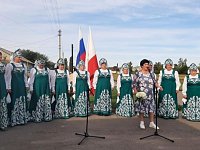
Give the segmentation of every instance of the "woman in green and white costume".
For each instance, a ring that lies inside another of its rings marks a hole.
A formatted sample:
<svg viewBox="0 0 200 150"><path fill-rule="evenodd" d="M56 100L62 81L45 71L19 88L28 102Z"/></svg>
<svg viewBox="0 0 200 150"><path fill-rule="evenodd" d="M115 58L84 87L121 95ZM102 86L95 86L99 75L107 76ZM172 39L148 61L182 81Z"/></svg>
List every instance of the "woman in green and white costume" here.
<svg viewBox="0 0 200 150"><path fill-rule="evenodd" d="M112 73L108 68L107 70L107 60L103 58L99 60L100 69L96 70L94 76L93 82L93 86L95 90L94 108L94 113L98 115L111 115L112 113L112 91L114 88L114 81Z"/></svg>
<svg viewBox="0 0 200 150"><path fill-rule="evenodd" d="M81 60L78 64L78 70L74 72L73 77L73 90L75 94L75 98L74 115L77 117L86 117L87 115L87 102L89 94L89 89L91 88L90 83L90 74L85 69L85 65L84 61ZM90 106L88 110L88 111L90 115Z"/></svg>
<svg viewBox="0 0 200 150"><path fill-rule="evenodd" d="M189 68L188 72L189 76L188 74L184 79L183 86L182 85L183 91L182 89L183 96L186 100L183 105L183 118L184 116L187 120L194 121L200 121L200 77L198 68L196 64L192 63Z"/></svg>
<svg viewBox="0 0 200 150"><path fill-rule="evenodd" d="M47 121L51 121L52 119L51 106L50 91L50 87L51 83L50 82L50 78L49 69L45 67L45 61L43 60L38 60L37 63L36 67L32 68L30 72L30 90L32 94L30 104L29 111L31 116L30 120L36 122Z"/></svg>
<svg viewBox="0 0 200 150"><path fill-rule="evenodd" d="M120 116L127 117L131 117L135 115L135 112L133 98L133 77L129 72L129 67L127 63L126 63L122 65L122 70L120 75L118 76L117 81L117 87L118 97L116 110L116 114Z"/></svg>
<svg viewBox="0 0 200 150"><path fill-rule="evenodd" d="M6 89L5 76L5 66L2 62L2 54L0 51L0 128L1 130L5 130L7 128L8 124L8 119L7 104L6 97L7 93Z"/></svg>
<svg viewBox="0 0 200 150"><path fill-rule="evenodd" d="M69 80L69 74L68 70L65 70L64 61L61 57L57 62L58 69L54 70L52 76L52 91L56 98L55 99L55 108L54 117L57 118L65 119L69 118L69 110L68 106L69 92L70 87ZM53 101L52 102L53 104Z"/></svg>
<svg viewBox="0 0 200 150"><path fill-rule="evenodd" d="M28 87L27 78L27 69L25 65L21 61L21 52L18 50L14 52L11 58L11 62L8 64L7 64L5 73L6 77L6 87L7 91L10 95L11 99L12 100L8 102L8 111L9 123L11 126L20 125L26 124L29 118L27 107L27 92L29 85Z"/></svg>
<svg viewBox="0 0 200 150"><path fill-rule="evenodd" d="M164 65L165 69L161 70L159 75L158 84L160 88L159 95L158 109L158 113L159 117L162 117L166 119L173 119L178 118L178 105L177 94L179 91L180 85L179 76L178 72L173 69L173 62L171 59L167 59Z"/></svg>

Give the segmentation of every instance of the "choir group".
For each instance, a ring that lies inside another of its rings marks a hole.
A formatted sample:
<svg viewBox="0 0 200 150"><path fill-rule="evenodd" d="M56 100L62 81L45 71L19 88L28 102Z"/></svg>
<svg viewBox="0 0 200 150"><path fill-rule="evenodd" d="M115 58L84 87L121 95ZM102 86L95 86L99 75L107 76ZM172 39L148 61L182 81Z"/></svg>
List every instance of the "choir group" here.
<svg viewBox="0 0 200 150"><path fill-rule="evenodd" d="M0 52L0 129L4 130L9 126L23 125L30 121L35 122L50 121L55 118L62 119L66 119L73 116L80 117L85 117L87 114L87 100L89 96L89 89L94 86L94 102L93 109L91 109L89 104L89 114L95 113L94 114L107 116L112 114L112 91L115 87L112 71L108 69L107 60L103 58L99 61L100 68L95 71L94 77L92 85L90 83L90 74L85 69L85 63L81 60L78 65L76 70L73 75L73 85L70 84L69 75L69 71L64 68L64 59L59 59L57 62L57 68L53 71L48 69L45 65L45 61L41 60L37 60L29 75L29 79L27 79L27 66L21 62L21 55L20 51L14 52L10 63L5 66L2 62L2 55ZM149 116L150 120L149 127L156 128L154 123L155 107L155 88L159 90L158 97L158 116L164 118L179 118L177 94L181 86L178 72L173 69L173 63L171 59L167 59L164 64L164 68L160 72L158 80L153 70L153 64L150 60L143 59L140 63L140 70L133 75L129 71L129 67L126 63L122 65L120 74L118 75L117 82L117 95L116 114L125 117L132 117L139 113L140 121L140 128L145 129L144 117ZM188 75L185 76L182 87L183 101L183 107L182 116L188 120L193 121L200 121L200 77L198 68L194 63L189 66ZM137 99L132 96L138 92L146 92L146 97L142 101ZM70 96L70 92L74 94L74 96Z"/></svg>

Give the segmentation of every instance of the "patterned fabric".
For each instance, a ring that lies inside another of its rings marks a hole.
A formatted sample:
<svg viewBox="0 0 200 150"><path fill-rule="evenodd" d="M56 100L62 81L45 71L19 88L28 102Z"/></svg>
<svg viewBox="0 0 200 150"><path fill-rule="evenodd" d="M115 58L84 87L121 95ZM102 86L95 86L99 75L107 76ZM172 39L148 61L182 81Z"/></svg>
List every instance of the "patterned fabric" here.
<svg viewBox="0 0 200 150"><path fill-rule="evenodd" d="M37 60L37 65L41 64L45 64L45 60L39 59L41 60Z"/></svg>
<svg viewBox="0 0 200 150"><path fill-rule="evenodd" d="M173 61L171 59L167 59L165 62L165 66L168 64L173 65Z"/></svg>
<svg viewBox="0 0 200 150"><path fill-rule="evenodd" d="M56 69L56 71L56 99L55 114L55 118L65 118L65 119L69 118L69 112L68 103L69 99L68 92L68 82L67 78L68 78L66 71L63 73L58 73Z"/></svg>
<svg viewBox="0 0 200 150"><path fill-rule="evenodd" d="M69 114L68 101L68 97L66 93L63 93L60 95L59 96L56 103L55 112L55 118L65 118L65 119L69 118Z"/></svg>
<svg viewBox="0 0 200 150"><path fill-rule="evenodd" d="M116 109L116 114L120 116L127 117L131 117L135 115L135 114L134 110L135 112L134 106L133 99L131 95L129 94L126 95L122 98L120 103L118 105Z"/></svg>
<svg viewBox="0 0 200 150"><path fill-rule="evenodd" d="M4 98L0 100L0 129L5 129L8 125L8 118L7 107L6 98Z"/></svg>
<svg viewBox="0 0 200 150"><path fill-rule="evenodd" d="M57 62L57 65L64 65L65 64L64 59L60 58L59 59Z"/></svg>
<svg viewBox="0 0 200 150"><path fill-rule="evenodd" d="M22 56L22 52L21 54L20 49L16 50L13 54L13 58L17 57L21 57Z"/></svg>
<svg viewBox="0 0 200 150"><path fill-rule="evenodd" d="M85 62L82 60L80 60L77 67L79 68L81 66L85 66Z"/></svg>
<svg viewBox="0 0 200 150"><path fill-rule="evenodd" d="M122 76L122 74L120 75L121 81L120 94L119 98L120 96L120 101L117 103L116 112L117 115L127 117L131 117L135 115L135 112L133 100L132 85L132 80L131 75L127 76Z"/></svg>
<svg viewBox="0 0 200 150"><path fill-rule="evenodd" d="M104 111L106 116L106 113L110 114L112 109L111 104L111 99L110 92L108 90L104 89L99 96L100 97L96 100L96 104L94 106L94 111L99 111L99 114L102 114L100 113L104 114Z"/></svg>
<svg viewBox="0 0 200 150"><path fill-rule="evenodd" d="M30 119L35 122L48 121L52 120L51 105L50 95L49 78L49 74L47 70L47 69L38 71L37 68L35 68L36 70L34 82L33 89L33 93L31 98L29 111L31 116L31 118Z"/></svg>
<svg viewBox="0 0 200 150"><path fill-rule="evenodd" d="M94 108L94 113L100 115L111 115L112 111L112 107L111 100L112 96L110 95L112 94L111 91L111 85L110 80L111 74L110 76L110 72L108 69L108 73L103 73L99 70L98 69L99 73L96 89L95 93Z"/></svg>
<svg viewBox="0 0 200 150"><path fill-rule="evenodd" d="M76 78L76 82L75 89L76 87L75 102L74 111L74 115L78 117L86 117L87 115L87 102L89 94L89 89L87 81L88 81L88 74L86 70L84 75L79 73L81 72L77 71L78 75ZM90 114L90 110L89 103L88 101L88 114Z"/></svg>
<svg viewBox="0 0 200 150"><path fill-rule="evenodd" d="M198 68L196 64L192 63L189 67L189 70L198 70Z"/></svg>
<svg viewBox="0 0 200 150"><path fill-rule="evenodd" d="M7 127L8 123L8 116L7 107L6 96L7 94L6 89L6 85L4 76L5 72L5 67L1 62L0 65L0 129L5 129Z"/></svg>
<svg viewBox="0 0 200 150"><path fill-rule="evenodd" d="M198 78L189 78L189 76L187 76L187 101L184 108L183 113L185 114L183 114L186 119L192 121L200 121L200 91L199 93L200 89L200 76L199 74Z"/></svg>
<svg viewBox="0 0 200 150"><path fill-rule="evenodd" d="M164 70L162 70L162 77L161 86L163 87L163 91L160 91L159 94L158 111L159 118L160 117L167 118L165 119L171 118L173 119L178 118L178 104L176 90L176 86L175 71L173 70L172 74L166 74L165 75Z"/></svg>
<svg viewBox="0 0 200 150"><path fill-rule="evenodd" d="M26 105L25 100L26 102L26 97L24 96L22 97L21 95L21 97L16 99L15 102L14 107L11 112L11 126L19 125L27 123L29 119L28 112L25 111L27 106Z"/></svg>
<svg viewBox="0 0 200 150"><path fill-rule="evenodd" d="M105 58L101 58L99 62L100 65L104 64L103 63L107 64L107 60Z"/></svg>
<svg viewBox="0 0 200 150"><path fill-rule="evenodd" d="M31 114L32 114L31 120L32 120L36 122L40 122L44 120L44 121L48 121L52 120L51 110L50 99L49 95L44 95L40 96L40 97L37 103L35 110L33 110Z"/></svg>
<svg viewBox="0 0 200 150"><path fill-rule="evenodd" d="M122 66L122 71L124 69L128 69L129 67L130 66L126 63L125 62Z"/></svg>
<svg viewBox="0 0 200 150"><path fill-rule="evenodd" d="M87 110L86 106L87 108L87 100L88 96L87 98L87 92L84 92L80 93L76 100L75 105L74 112L75 116L84 117L87 115L86 108ZM90 108L88 104L89 111L88 109L88 113L90 114Z"/></svg>
<svg viewBox="0 0 200 150"><path fill-rule="evenodd" d="M200 97L196 96L194 96L190 98L187 103L187 109L185 109L185 116L187 120L196 121L200 121Z"/></svg>
<svg viewBox="0 0 200 150"><path fill-rule="evenodd" d="M164 118L169 118L170 115L170 118L177 118L178 116L178 110L177 112L175 101L174 101L172 96L169 94L165 94L162 101L159 105L159 109L158 112L159 116L162 116Z"/></svg>
<svg viewBox="0 0 200 150"><path fill-rule="evenodd" d="M136 106L136 112L143 113L145 114L143 115L148 115L150 111L151 112L155 112L155 105L153 89L153 84L155 81L154 77L153 80L151 74L144 74L141 72L139 72L135 74L134 79L134 85L136 88L138 92L145 92L147 97L147 98L141 101L136 101L135 108Z"/></svg>
<svg viewBox="0 0 200 150"><path fill-rule="evenodd" d="M26 124L28 121L29 120L28 115L29 114L27 108L28 107L27 102L27 97L25 84L24 80L24 76L25 70L24 65L23 65L20 67L15 66L12 62L11 65L13 66L11 82L11 87L12 91L11 96L11 103L8 104L8 114L11 127L12 126L24 124Z"/></svg>

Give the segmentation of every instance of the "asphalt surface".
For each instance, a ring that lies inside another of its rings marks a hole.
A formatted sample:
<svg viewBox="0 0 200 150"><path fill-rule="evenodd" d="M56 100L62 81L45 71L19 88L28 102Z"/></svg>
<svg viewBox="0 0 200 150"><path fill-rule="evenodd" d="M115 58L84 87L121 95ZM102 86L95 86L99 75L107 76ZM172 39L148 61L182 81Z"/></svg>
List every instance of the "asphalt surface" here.
<svg viewBox="0 0 200 150"><path fill-rule="evenodd" d="M68 120L55 120L50 122L36 123L29 123L23 126L18 126L11 128L4 132L0 132L0 150L80 150L125 150L173 150L196 150L200 149L200 130L189 125L187 125L187 121L181 119L175 120L170 120L158 119L160 128L159 133L160 134L175 141L174 143L164 139L156 136L152 137L142 140L139 138L147 135L154 134L154 129L149 128L148 125L149 121L146 118L146 130L141 130L138 123L139 121L137 117L127 118L122 118L115 115L108 117L100 117L95 115L90 117L89 122L89 134L92 135L105 136L105 139L88 138L80 145L76 145L83 138L74 134L75 132L82 133L85 129L85 118L72 118ZM200 123L194 122L195 126L199 126Z"/></svg>

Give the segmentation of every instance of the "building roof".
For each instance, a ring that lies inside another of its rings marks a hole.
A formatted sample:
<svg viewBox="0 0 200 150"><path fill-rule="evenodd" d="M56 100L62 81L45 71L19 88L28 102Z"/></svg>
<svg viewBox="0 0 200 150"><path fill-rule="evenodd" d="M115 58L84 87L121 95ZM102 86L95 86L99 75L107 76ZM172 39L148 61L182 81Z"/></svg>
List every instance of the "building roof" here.
<svg viewBox="0 0 200 150"><path fill-rule="evenodd" d="M0 47L0 51L1 51L9 55L12 55L13 52ZM22 57L22 61L27 63L34 64L34 63L24 57Z"/></svg>

